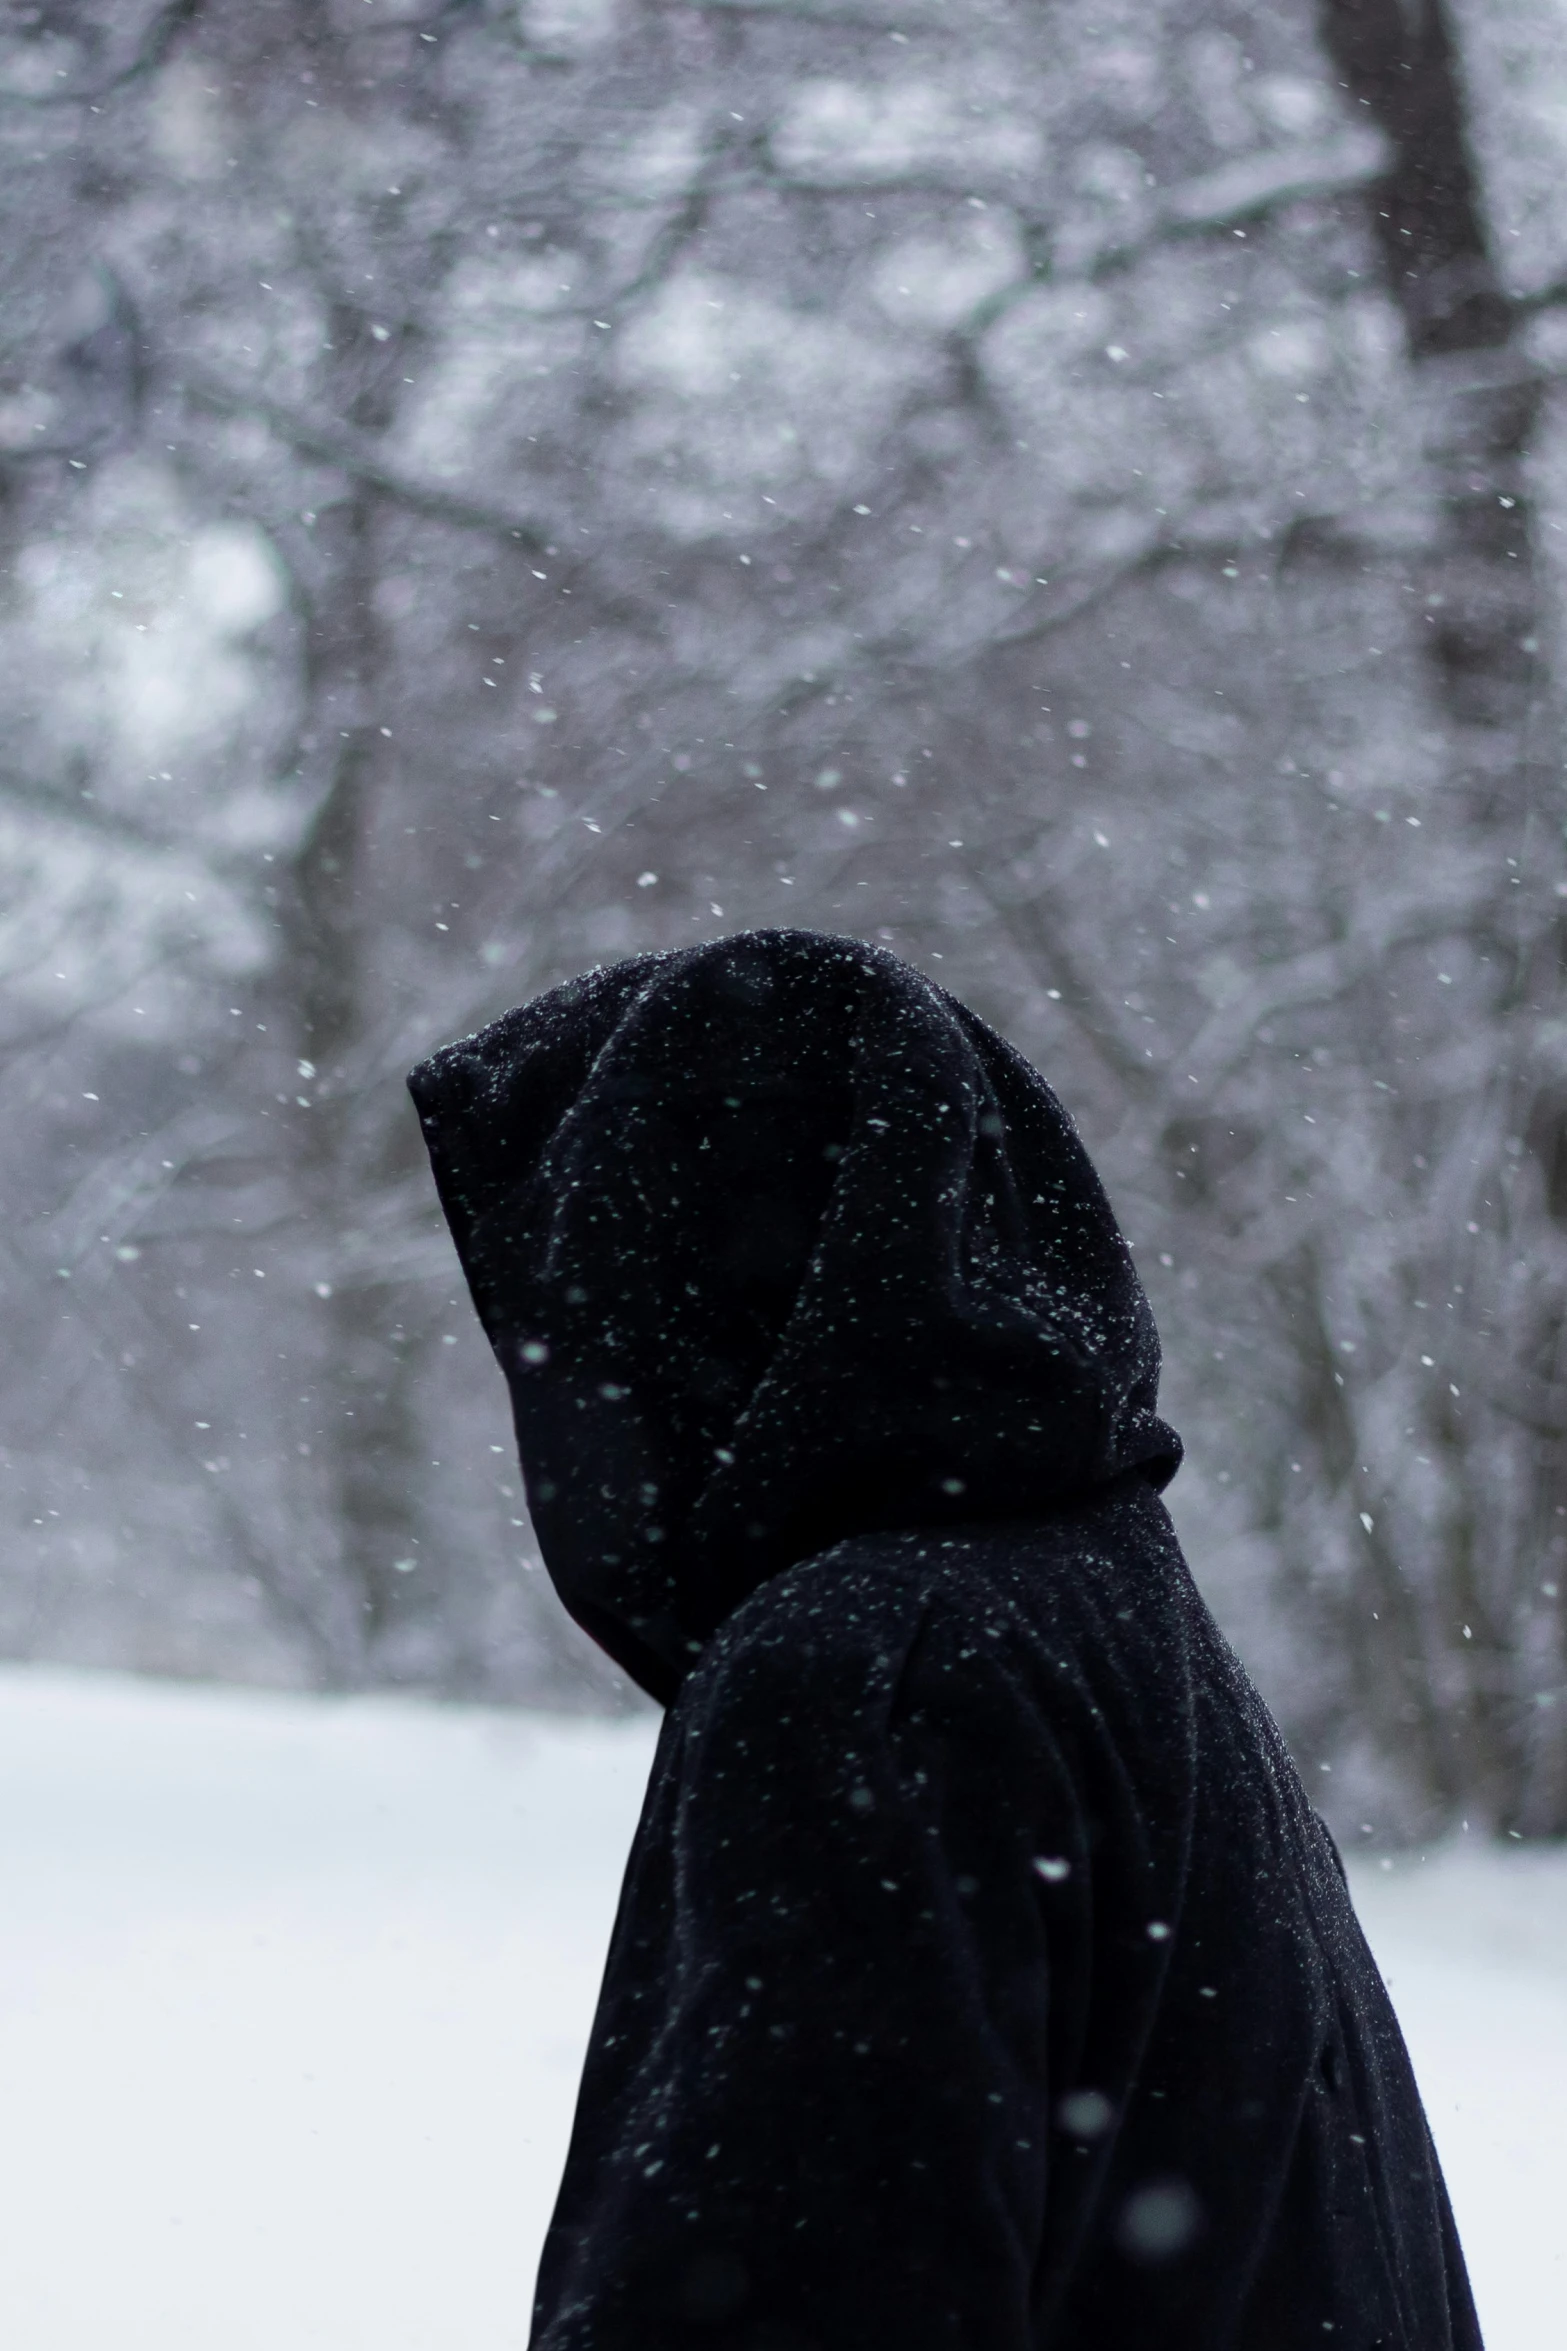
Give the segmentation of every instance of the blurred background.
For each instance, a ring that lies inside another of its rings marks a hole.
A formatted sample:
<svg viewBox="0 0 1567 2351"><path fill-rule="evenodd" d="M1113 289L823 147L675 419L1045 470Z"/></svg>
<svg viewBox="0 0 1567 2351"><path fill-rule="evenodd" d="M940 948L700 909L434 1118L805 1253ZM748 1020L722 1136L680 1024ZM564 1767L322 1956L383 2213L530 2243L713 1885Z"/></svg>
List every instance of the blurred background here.
<svg viewBox="0 0 1567 2351"><path fill-rule="evenodd" d="M1191 1448L1172 1499L1198 1575L1342 1833L1396 1843L1466 1821L1530 1840L1567 1834L1567 1360L1567 921L1562 694L1567 648L1567 7L1549 0L402 0L8 0L0 9L0 1274L0 1655L220 1680L614 1710L639 1703L559 1614L533 1556L503 1397L438 1217L403 1072L431 1047L590 964L766 922L853 932L892 946L971 1002L1036 1060L1076 1113L1133 1241L1166 1338L1168 1408Z"/></svg>

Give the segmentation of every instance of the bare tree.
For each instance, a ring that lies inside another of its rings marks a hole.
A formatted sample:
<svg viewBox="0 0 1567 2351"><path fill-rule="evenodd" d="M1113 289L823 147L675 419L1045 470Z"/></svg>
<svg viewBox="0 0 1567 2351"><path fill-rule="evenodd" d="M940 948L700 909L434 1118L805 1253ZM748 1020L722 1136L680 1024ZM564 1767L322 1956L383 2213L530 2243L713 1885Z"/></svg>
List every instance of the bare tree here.
<svg viewBox="0 0 1567 2351"><path fill-rule="evenodd" d="M552 0L459 9L406 0L106 9L84 2L0 18L9 339L1 361L11 871L0 951L19 1218L6 1279L36 1340L15 1382L11 1484L29 1531L5 1606L10 1646L135 1646L245 1669L507 1691L610 1689L539 1597L495 1399L431 1205L400 1072L424 1047L592 960L769 921L882 937L976 998L1056 1074L1110 1168L1170 1337L1172 1387L1197 1437L1183 1508L1200 1569L1344 1812L1416 1825L1463 1806L1531 1834L1566 1827L1559 1606L1563 1128L1558 874L1553 323L1567 268L1543 188L1559 167L1548 124L1519 134L1513 52L1533 20L1348 0L1282 11L1144 0L1083 12ZM168 1577L110 1605L126 1559L158 1556Z"/></svg>

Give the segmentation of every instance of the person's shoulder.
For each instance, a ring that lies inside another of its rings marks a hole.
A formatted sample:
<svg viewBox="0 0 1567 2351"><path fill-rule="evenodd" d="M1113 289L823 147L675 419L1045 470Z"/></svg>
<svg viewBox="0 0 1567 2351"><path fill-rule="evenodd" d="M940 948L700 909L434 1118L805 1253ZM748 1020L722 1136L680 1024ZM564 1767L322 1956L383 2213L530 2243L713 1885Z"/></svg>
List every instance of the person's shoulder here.
<svg viewBox="0 0 1567 2351"><path fill-rule="evenodd" d="M1124 1483L1051 1515L859 1534L799 1560L761 1585L730 1617L712 1645L710 1656L748 1649L819 1650L823 1644L857 1646L911 1620L955 1612L960 1620L1022 1611L1024 1617L1115 1614L1115 1603L1134 1592L1141 1610L1156 1613L1161 1592L1182 1600L1192 1590L1172 1524L1158 1496L1135 1480Z"/></svg>
<svg viewBox="0 0 1567 2351"><path fill-rule="evenodd" d="M874 1687L930 1675L990 1682L992 1669L1008 1664L1033 1678L1042 1662L1079 1671L1091 1656L1167 1645L1173 1621L1201 1608L1164 1508L1152 1491L1117 1489L1047 1517L860 1534L798 1561L760 1586L719 1629L685 1683L685 1711L738 1698L748 1707L784 1703L808 1683L817 1708L839 1702L857 1706Z"/></svg>
<svg viewBox="0 0 1567 2351"><path fill-rule="evenodd" d="M742 1686L753 1700L763 1684L782 1694L791 1686L808 1681L820 1701L836 1683L856 1690L899 1669L929 1611L933 1595L955 1570L951 1547L915 1532L856 1536L797 1561L761 1585L723 1624L686 1680L685 1698L711 1701Z"/></svg>
<svg viewBox="0 0 1567 2351"><path fill-rule="evenodd" d="M796 1563L755 1592L722 1627L689 1674L673 1707L683 1774L710 1786L726 1779L789 1784L804 1804L813 1790L832 1801L845 1771L897 1753L907 1736L935 1736L1005 1752L1013 1731L1039 1713L1026 1637L1019 1638L1007 1607L976 1573L970 1542L944 1533L860 1536Z"/></svg>

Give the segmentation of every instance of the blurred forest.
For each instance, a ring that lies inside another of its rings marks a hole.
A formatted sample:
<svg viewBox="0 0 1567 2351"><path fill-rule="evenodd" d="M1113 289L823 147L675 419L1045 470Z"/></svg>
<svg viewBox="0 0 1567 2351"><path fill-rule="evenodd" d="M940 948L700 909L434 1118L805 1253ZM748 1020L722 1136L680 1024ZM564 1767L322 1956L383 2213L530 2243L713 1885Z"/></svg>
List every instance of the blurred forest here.
<svg viewBox="0 0 1567 2351"><path fill-rule="evenodd" d="M777 921L873 936L932 971L1029 1051L1075 1110L1135 1244L1166 1337L1168 1406L1191 1450L1172 1497L1198 1573L1340 1827L1392 1838L1464 1815L1526 1836L1567 1834L1567 1020L1562 681L1567 675L1567 5L1555 0L381 0L7 0L0 7L0 1140L6 1187L0 1653L329 1686L387 1683L567 1705L630 1701L557 1610L533 1561L500 1383L458 1284L402 1075L433 1044L595 961Z"/></svg>

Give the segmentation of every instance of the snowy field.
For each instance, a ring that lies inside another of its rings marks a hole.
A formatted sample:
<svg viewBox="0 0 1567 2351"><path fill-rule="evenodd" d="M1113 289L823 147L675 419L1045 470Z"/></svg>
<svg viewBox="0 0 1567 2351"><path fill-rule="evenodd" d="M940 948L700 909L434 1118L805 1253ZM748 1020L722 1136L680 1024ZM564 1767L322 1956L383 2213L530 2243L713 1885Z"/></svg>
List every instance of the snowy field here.
<svg viewBox="0 0 1567 2351"><path fill-rule="evenodd" d="M25 2351L522 2351L537 2248L552 2198L619 1877L652 1747L650 1726L589 1724L381 1700L325 1701L175 1687L41 1669L0 1669L0 2335ZM1357 1876L1360 1905L1407 2030L1450 2178L1492 2351L1537 2351L1561 2322L1567 2172L1567 1856L1458 1849Z"/></svg>

